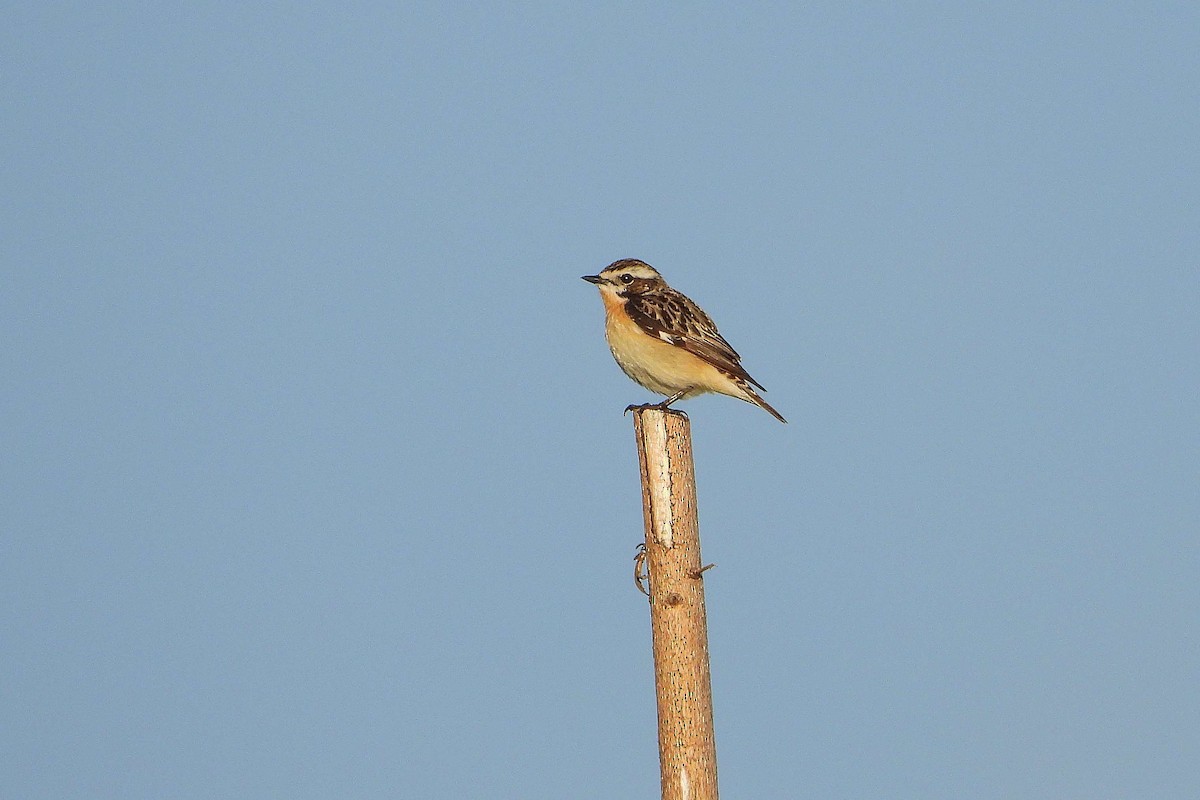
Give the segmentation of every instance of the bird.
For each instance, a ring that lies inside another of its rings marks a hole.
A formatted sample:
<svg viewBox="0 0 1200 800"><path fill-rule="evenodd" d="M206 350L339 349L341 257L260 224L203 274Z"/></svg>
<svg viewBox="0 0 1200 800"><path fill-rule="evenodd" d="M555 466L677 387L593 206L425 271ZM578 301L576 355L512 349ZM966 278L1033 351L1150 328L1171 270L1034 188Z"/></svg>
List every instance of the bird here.
<svg viewBox="0 0 1200 800"><path fill-rule="evenodd" d="M667 396L662 402L647 407L667 409L674 402L705 393L717 393L740 399L758 406L783 423L787 420L762 398L755 389L766 391L741 365L741 357L723 337L707 314L691 299L669 286L657 270L639 259L621 259L612 263L596 275L586 275L581 278L597 286L606 312L606 338L613 356L627 376L650 391Z"/></svg>

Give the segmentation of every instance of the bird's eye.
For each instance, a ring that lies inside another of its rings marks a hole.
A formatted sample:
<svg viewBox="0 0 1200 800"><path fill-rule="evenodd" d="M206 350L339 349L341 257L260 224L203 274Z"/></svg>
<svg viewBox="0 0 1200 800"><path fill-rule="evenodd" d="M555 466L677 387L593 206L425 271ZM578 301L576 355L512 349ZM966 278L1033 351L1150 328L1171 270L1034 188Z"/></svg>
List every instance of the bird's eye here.
<svg viewBox="0 0 1200 800"><path fill-rule="evenodd" d="M633 276L629 274L624 274L620 276L621 282L628 285L633 282Z"/></svg>

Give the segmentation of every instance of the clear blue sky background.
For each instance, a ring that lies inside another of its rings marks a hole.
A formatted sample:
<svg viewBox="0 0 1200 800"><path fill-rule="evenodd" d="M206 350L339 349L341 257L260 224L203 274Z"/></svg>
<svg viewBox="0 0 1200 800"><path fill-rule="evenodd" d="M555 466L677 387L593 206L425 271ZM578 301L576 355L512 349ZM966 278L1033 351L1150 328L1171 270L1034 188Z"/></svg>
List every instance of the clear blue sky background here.
<svg viewBox="0 0 1200 800"><path fill-rule="evenodd" d="M721 781L728 798L1192 798L1200 796L1200 366L1200 12L1194 4L629 4L10 4L0 25L2 99L0 511L0 796L7 798L601 798L658 796L647 606L630 579L642 520L629 403L652 399L619 372L603 344L600 301L581 276L625 256L645 258L712 314L791 425L726 397L691 401L707 578Z"/></svg>

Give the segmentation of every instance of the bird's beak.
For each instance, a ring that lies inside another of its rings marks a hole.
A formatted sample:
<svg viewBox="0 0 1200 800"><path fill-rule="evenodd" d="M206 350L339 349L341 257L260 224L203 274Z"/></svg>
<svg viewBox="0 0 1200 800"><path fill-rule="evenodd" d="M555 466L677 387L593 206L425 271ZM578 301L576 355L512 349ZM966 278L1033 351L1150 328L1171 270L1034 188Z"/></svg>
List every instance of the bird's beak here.
<svg viewBox="0 0 1200 800"><path fill-rule="evenodd" d="M588 275L586 276L582 276L582 279L589 282L594 284L598 284L606 282L607 280L598 275Z"/></svg>

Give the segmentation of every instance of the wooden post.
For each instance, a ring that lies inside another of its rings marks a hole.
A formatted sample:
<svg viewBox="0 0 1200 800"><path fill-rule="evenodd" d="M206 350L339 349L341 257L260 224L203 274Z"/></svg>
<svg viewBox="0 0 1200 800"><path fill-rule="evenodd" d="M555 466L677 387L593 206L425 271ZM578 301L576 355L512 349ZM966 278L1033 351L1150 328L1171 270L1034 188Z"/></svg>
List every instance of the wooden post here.
<svg viewBox="0 0 1200 800"><path fill-rule="evenodd" d="M681 412L647 407L633 411L640 466L645 526L645 562L648 572L657 704L662 800L717 800L718 789L703 577L701 564L694 469L688 416Z"/></svg>

